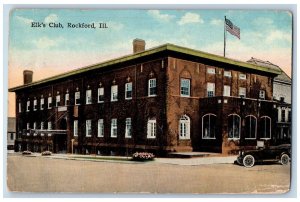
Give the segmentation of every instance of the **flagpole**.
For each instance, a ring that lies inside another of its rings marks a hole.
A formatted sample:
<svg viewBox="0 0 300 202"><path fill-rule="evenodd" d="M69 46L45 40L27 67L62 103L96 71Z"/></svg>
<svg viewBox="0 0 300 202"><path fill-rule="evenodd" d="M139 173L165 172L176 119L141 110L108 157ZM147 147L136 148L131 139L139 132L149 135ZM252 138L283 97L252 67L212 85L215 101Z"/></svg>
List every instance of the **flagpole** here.
<svg viewBox="0 0 300 202"><path fill-rule="evenodd" d="M224 58L226 54L225 55L226 49L226 16L224 16Z"/></svg>

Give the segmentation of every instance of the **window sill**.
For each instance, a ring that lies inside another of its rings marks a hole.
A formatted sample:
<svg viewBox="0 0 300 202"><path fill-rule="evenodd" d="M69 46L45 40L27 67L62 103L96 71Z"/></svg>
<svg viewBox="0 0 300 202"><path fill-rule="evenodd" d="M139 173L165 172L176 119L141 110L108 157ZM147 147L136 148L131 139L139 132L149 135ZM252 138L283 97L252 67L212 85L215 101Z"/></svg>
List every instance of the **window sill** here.
<svg viewBox="0 0 300 202"><path fill-rule="evenodd" d="M272 138L259 138L262 140L270 140Z"/></svg>
<svg viewBox="0 0 300 202"><path fill-rule="evenodd" d="M190 140L190 138L184 138L180 137L179 140Z"/></svg>
<svg viewBox="0 0 300 202"><path fill-rule="evenodd" d="M241 139L239 138L228 138L228 140L231 140L236 141Z"/></svg>
<svg viewBox="0 0 300 202"><path fill-rule="evenodd" d="M256 140L256 138L245 138L245 140Z"/></svg>
<svg viewBox="0 0 300 202"><path fill-rule="evenodd" d="M98 101L98 103L104 103L104 101Z"/></svg>
<svg viewBox="0 0 300 202"><path fill-rule="evenodd" d="M147 139L156 139L156 137L151 137L153 136L149 137L151 136L147 136Z"/></svg>
<svg viewBox="0 0 300 202"><path fill-rule="evenodd" d="M131 137L127 136L128 137L125 136L126 139L131 139L133 137L129 136Z"/></svg>
<svg viewBox="0 0 300 202"><path fill-rule="evenodd" d="M157 97L157 95L148 95L148 97Z"/></svg>
<svg viewBox="0 0 300 202"><path fill-rule="evenodd" d="M112 138L117 138L117 136L109 136Z"/></svg>
<svg viewBox="0 0 300 202"><path fill-rule="evenodd" d="M216 138L215 138L201 137L203 138L201 139L210 140L216 140Z"/></svg>
<svg viewBox="0 0 300 202"><path fill-rule="evenodd" d="M104 136L96 136L99 138L104 138Z"/></svg>
<svg viewBox="0 0 300 202"><path fill-rule="evenodd" d="M180 97L190 98L190 95L182 95L181 93Z"/></svg>
<svg viewBox="0 0 300 202"><path fill-rule="evenodd" d="M132 96L131 98L125 98L125 100L132 100Z"/></svg>
<svg viewBox="0 0 300 202"><path fill-rule="evenodd" d="M117 102L119 100L111 100L111 102Z"/></svg>

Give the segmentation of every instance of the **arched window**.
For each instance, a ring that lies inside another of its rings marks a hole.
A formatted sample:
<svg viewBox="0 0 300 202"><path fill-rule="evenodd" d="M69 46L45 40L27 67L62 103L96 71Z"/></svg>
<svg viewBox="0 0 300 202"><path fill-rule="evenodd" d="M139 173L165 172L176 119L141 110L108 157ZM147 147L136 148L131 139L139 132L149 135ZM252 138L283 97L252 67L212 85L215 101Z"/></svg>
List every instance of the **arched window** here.
<svg viewBox="0 0 300 202"><path fill-rule="evenodd" d="M202 117L202 138L205 139L215 139L216 131L216 124L217 116L213 114L207 114Z"/></svg>
<svg viewBox="0 0 300 202"><path fill-rule="evenodd" d="M260 127L261 139L270 139L271 137L271 118L267 116L264 116L260 118Z"/></svg>
<svg viewBox="0 0 300 202"><path fill-rule="evenodd" d="M256 117L252 115L248 115L247 117L246 115L245 122L245 138L248 139L256 139L257 123L257 119Z"/></svg>
<svg viewBox="0 0 300 202"><path fill-rule="evenodd" d="M239 139L240 137L241 120L240 116L236 114L230 114L228 117L228 138Z"/></svg>
<svg viewBox="0 0 300 202"><path fill-rule="evenodd" d="M183 117L182 115L179 121L179 139L190 139L190 119L187 115L183 115Z"/></svg>

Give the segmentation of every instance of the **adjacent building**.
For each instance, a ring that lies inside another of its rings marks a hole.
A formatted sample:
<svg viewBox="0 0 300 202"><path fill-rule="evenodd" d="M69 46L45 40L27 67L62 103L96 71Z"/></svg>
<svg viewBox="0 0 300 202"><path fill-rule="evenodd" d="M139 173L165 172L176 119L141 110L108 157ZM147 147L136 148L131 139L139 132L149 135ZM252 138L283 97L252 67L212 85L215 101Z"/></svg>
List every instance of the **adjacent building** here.
<svg viewBox="0 0 300 202"><path fill-rule="evenodd" d="M161 154L172 151L207 151L228 154L236 153L239 147L256 147L256 140L265 140L275 145L277 137L273 134L276 128L278 102L273 100L274 80L282 71L278 69L235 60L171 44L162 45L145 51L145 41L136 38L133 42L133 54L78 69L38 81L32 82L33 71L24 71L24 85L8 89L16 94L16 117L17 131L16 150L26 150L39 151L50 150L54 152L110 154L125 154L140 150L153 152Z"/></svg>
<svg viewBox="0 0 300 202"><path fill-rule="evenodd" d="M8 121L7 134L7 150L14 150L14 145L16 137L16 118L14 117L8 117Z"/></svg>

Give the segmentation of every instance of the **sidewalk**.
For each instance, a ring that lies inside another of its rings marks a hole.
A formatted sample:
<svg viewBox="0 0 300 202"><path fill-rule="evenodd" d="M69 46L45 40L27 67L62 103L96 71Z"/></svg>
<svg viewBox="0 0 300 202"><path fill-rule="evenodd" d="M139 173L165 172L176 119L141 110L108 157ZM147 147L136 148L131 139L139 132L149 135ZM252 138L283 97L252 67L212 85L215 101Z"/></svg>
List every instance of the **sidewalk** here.
<svg viewBox="0 0 300 202"><path fill-rule="evenodd" d="M233 164L237 157L238 156L228 156L224 157L216 156L203 157L185 158L158 158L158 157L153 161L148 161L142 162L130 161L131 157L117 156L108 156L88 155L66 154L53 154L50 156L43 156L42 157L40 153L32 153L34 154L27 156L30 157L39 157L44 158L63 159L67 160L88 161L100 162L123 163L152 163L167 164L178 165L195 166L199 165L218 164ZM15 153L13 154L8 154L11 155L23 155L20 153Z"/></svg>

